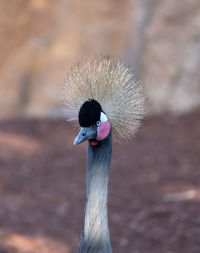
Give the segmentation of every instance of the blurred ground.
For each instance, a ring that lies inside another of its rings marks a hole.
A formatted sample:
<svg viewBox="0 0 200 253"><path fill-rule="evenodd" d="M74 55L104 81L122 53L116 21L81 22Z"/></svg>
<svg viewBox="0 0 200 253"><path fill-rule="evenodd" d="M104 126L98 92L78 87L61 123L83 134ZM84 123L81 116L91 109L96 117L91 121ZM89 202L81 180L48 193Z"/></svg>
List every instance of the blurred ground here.
<svg viewBox="0 0 200 253"><path fill-rule="evenodd" d="M114 146L110 181L109 202L109 219L113 251L120 253L200 253L200 190L199 186L200 176L200 115L197 111L190 114L177 118L170 116L154 117L145 121L136 138L131 142ZM78 148L71 145L77 132L66 121L48 119L44 120L36 119L12 119L0 122L0 253L73 253L77 251L82 222L85 190L86 145L82 144Z"/></svg>

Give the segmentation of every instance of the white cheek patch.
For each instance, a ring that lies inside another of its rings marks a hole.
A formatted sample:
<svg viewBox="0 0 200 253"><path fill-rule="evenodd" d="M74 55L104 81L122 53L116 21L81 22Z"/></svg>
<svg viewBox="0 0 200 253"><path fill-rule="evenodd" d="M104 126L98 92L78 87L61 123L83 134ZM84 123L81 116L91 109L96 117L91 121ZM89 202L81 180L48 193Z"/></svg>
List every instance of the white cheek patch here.
<svg viewBox="0 0 200 253"><path fill-rule="evenodd" d="M105 115L102 111L100 115L100 120L101 122L105 122L109 120L108 119L106 115L106 113Z"/></svg>

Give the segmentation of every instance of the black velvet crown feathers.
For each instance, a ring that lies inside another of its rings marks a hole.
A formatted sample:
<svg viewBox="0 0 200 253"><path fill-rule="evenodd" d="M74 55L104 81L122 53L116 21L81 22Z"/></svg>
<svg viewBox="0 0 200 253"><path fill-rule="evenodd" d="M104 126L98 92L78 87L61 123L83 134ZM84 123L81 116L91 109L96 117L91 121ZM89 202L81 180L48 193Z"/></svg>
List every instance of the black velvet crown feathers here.
<svg viewBox="0 0 200 253"><path fill-rule="evenodd" d="M93 99L88 99L90 100L85 101L81 107L79 113L78 117L79 121L79 125L82 127L88 127L94 124L98 121L100 120L100 115L102 111L101 105L95 100Z"/></svg>

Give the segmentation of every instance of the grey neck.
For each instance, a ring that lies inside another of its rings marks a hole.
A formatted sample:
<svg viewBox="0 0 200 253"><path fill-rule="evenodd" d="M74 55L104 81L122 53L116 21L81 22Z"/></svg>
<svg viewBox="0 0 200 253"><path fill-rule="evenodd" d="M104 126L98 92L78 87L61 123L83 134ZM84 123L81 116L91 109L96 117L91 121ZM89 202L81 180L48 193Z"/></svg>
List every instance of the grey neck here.
<svg viewBox="0 0 200 253"><path fill-rule="evenodd" d="M112 252L110 243L108 223L107 210L108 181L109 175L109 171L111 159L112 147L112 137L110 132L108 137L104 140L100 142L98 146L92 146L88 143L88 159L87 180L86 203L85 208L84 223L82 232L81 237L79 253L110 253Z"/></svg>

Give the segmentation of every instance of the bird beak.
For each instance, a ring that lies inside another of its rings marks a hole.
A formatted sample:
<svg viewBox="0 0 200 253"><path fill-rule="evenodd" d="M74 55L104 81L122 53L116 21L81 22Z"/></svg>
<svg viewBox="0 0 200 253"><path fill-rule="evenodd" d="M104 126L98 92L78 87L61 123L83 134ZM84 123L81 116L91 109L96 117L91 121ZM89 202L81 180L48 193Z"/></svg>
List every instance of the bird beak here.
<svg viewBox="0 0 200 253"><path fill-rule="evenodd" d="M97 128L94 124L94 126L86 127L81 128L81 129L78 135L75 139L74 141L74 145L76 145L80 144L86 140L90 140L98 138L97 137Z"/></svg>

